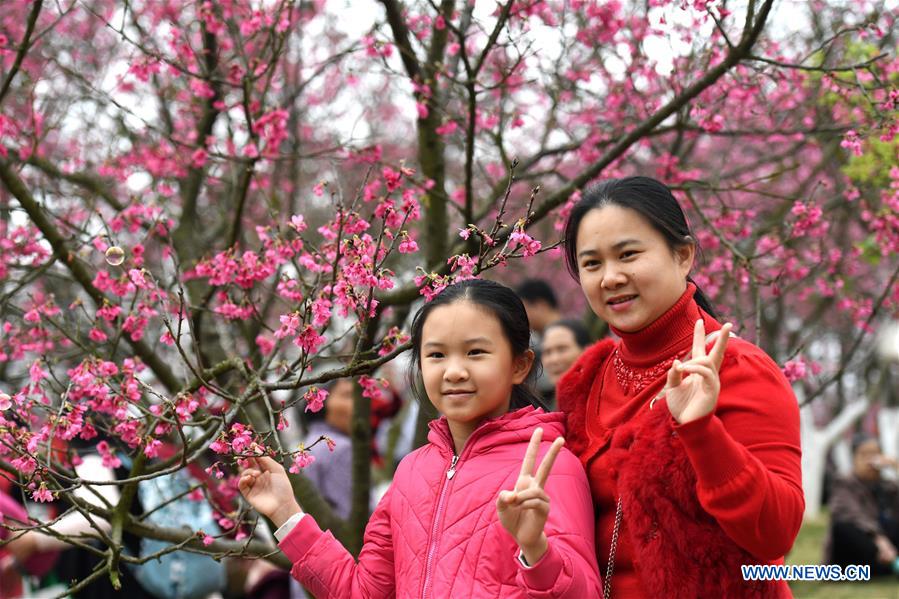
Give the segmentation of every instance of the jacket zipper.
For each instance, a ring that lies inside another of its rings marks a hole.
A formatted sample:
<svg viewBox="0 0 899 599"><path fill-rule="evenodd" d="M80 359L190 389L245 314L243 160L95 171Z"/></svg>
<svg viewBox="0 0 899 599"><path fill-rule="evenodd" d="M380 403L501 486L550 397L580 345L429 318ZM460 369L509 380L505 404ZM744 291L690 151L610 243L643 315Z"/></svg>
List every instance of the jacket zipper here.
<svg viewBox="0 0 899 599"><path fill-rule="evenodd" d="M432 525L431 538L427 554L426 569L426 575L422 589L421 595L423 599L427 597L431 580L433 560L438 546L438 524L440 523L444 507L448 482L452 479L455 474L459 456L454 454L449 468L446 472L446 477L442 482L437 507Z"/></svg>

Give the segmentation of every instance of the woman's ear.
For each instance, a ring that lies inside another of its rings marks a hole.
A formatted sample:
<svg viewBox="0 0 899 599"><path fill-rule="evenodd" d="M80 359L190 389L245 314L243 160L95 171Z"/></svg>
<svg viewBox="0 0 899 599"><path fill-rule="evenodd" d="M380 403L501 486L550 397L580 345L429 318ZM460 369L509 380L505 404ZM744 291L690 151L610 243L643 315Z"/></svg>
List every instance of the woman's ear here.
<svg viewBox="0 0 899 599"><path fill-rule="evenodd" d="M530 372L535 360L535 352L529 348L515 359L513 365L513 384L521 384L527 377Z"/></svg>
<svg viewBox="0 0 899 599"><path fill-rule="evenodd" d="M695 241L691 237L687 237L684 244L677 247L674 252L678 268L684 279L690 273L695 259L696 249Z"/></svg>

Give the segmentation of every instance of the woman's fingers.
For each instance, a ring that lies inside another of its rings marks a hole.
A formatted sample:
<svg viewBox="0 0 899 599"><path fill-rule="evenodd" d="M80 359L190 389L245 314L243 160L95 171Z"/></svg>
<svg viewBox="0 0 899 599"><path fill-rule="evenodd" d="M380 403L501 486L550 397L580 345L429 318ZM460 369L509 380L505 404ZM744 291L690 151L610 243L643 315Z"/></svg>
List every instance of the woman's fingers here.
<svg viewBox="0 0 899 599"><path fill-rule="evenodd" d="M707 384L714 384L718 377L717 371L709 365L696 362L682 363L677 369L682 373L695 374L705 379Z"/></svg>
<svg viewBox="0 0 899 599"><path fill-rule="evenodd" d="M522 465L519 478L526 476L532 476L534 472L534 468L543 432L542 428L538 427L533 431Z"/></svg>
<svg viewBox="0 0 899 599"><path fill-rule="evenodd" d="M691 357L694 359L706 356L706 337L704 323L701 318L696 321L694 327L693 344Z"/></svg>
<svg viewBox="0 0 899 599"><path fill-rule="evenodd" d="M725 323L721 329L709 356L716 371L720 369L725 353L730 333L733 327L732 323Z"/></svg>
<svg viewBox="0 0 899 599"><path fill-rule="evenodd" d="M509 491L501 491L497 499L496 506L499 511L504 511L511 508L522 509L535 509L543 505L548 506L550 499L544 490L538 487L533 487L520 491L515 492Z"/></svg>
<svg viewBox="0 0 899 599"><path fill-rule="evenodd" d="M668 372L667 381L667 386L669 389L678 387L682 381L681 369L682 364L679 360L675 360Z"/></svg>
<svg viewBox="0 0 899 599"><path fill-rule="evenodd" d="M693 365L699 365L714 369L716 368L710 355L698 358L682 361L679 360L675 363L679 365L678 368L682 370L684 366Z"/></svg>
<svg viewBox="0 0 899 599"><path fill-rule="evenodd" d="M564 444L564 438L558 436L554 441L544 458L538 469L535 477L538 488L542 490L545 485L554 463Z"/></svg>

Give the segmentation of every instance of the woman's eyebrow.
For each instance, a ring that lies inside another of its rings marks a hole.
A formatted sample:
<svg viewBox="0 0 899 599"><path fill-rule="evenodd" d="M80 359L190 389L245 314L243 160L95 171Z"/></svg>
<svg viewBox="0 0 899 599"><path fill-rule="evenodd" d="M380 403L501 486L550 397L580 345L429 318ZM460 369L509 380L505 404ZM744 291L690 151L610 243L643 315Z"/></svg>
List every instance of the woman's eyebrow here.
<svg viewBox="0 0 899 599"><path fill-rule="evenodd" d="M636 239L626 239L617 242L611 246L612 250L617 251L628 245L633 244L638 244L640 240ZM597 255L599 252L594 249L586 249L578 253L578 257L591 256Z"/></svg>
<svg viewBox="0 0 899 599"><path fill-rule="evenodd" d="M614 244L612 247L613 250L619 250L628 245L633 244L639 243L639 240L635 239L625 239Z"/></svg>

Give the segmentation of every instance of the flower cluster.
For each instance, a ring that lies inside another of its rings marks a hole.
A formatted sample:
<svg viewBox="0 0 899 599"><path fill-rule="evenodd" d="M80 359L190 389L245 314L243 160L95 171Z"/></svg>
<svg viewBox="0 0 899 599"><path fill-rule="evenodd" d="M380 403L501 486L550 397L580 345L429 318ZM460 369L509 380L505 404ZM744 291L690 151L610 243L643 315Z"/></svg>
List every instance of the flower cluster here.
<svg viewBox="0 0 899 599"><path fill-rule="evenodd" d="M236 422L231 424L230 428L221 432L217 439L210 444L209 448L217 454L242 456L245 455L262 455L264 452L264 447L259 441L256 434L250 426Z"/></svg>

